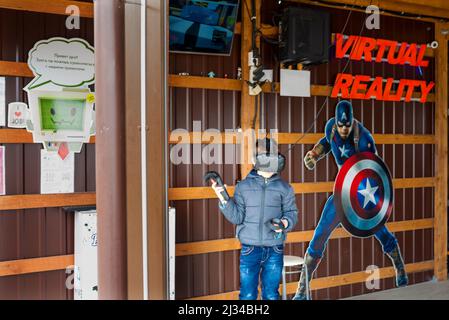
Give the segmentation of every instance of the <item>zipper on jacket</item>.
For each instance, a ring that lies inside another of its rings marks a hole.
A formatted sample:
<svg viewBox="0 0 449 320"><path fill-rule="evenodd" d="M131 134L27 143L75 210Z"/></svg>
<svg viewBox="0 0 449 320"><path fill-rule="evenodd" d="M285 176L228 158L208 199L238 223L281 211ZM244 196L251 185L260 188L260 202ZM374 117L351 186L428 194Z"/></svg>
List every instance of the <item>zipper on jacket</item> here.
<svg viewBox="0 0 449 320"><path fill-rule="evenodd" d="M264 178L264 184L262 190L261 211L262 210L260 217L260 224L259 228L260 228L259 240L263 246L263 237L264 219L264 212L265 196L266 186L268 182L268 178Z"/></svg>

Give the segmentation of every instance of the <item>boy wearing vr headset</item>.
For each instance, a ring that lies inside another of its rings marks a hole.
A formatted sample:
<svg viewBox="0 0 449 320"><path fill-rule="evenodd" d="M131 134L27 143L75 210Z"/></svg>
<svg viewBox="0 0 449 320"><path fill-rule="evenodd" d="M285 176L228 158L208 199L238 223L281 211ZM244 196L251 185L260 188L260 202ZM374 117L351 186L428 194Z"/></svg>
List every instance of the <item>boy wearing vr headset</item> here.
<svg viewBox="0 0 449 320"><path fill-rule="evenodd" d="M297 216L298 212L295 195L292 187L279 176L285 165L285 157L277 152L277 145L275 141L267 138L256 141L257 153L254 168L246 177L236 185L234 197L226 201L222 194L223 188L214 183L212 187L220 200L219 208L229 222L237 225L236 234L242 245L240 256L240 300L256 300L258 295L259 276L262 284L262 300L279 300L279 286L282 275L284 242L286 237L285 233L291 231L297 223Z"/></svg>

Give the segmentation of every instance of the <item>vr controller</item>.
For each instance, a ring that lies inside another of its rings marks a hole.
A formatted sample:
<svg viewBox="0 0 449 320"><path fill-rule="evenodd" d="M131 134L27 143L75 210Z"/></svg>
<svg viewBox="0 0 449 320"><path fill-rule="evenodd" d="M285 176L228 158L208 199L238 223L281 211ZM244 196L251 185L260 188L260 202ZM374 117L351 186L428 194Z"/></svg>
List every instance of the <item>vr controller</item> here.
<svg viewBox="0 0 449 320"><path fill-rule="evenodd" d="M270 222L269 226L271 230L276 231L277 231L281 230L282 232L276 232L275 238L278 239L281 237L284 230L286 229L284 225L281 220L282 219L277 218L273 218Z"/></svg>
<svg viewBox="0 0 449 320"><path fill-rule="evenodd" d="M217 172L213 171L210 171L205 174L204 179L206 183L212 183L212 185L215 181L219 187L223 187L224 189L221 193L225 201L229 201L230 199L230 197L219 174Z"/></svg>

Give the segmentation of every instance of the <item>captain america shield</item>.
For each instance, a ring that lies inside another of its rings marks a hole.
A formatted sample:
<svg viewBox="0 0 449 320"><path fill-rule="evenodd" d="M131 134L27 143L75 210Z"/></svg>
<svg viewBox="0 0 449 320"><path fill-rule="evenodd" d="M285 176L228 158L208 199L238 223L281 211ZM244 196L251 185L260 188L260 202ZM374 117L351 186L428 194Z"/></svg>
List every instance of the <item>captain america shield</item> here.
<svg viewBox="0 0 449 320"><path fill-rule="evenodd" d="M384 225L389 218L392 211L393 197L393 189L391 176L387 167L381 158L370 152L362 152L351 156L342 166L336 178L334 188L334 203L341 222L344 228L353 235L359 237L368 237L372 235Z"/></svg>

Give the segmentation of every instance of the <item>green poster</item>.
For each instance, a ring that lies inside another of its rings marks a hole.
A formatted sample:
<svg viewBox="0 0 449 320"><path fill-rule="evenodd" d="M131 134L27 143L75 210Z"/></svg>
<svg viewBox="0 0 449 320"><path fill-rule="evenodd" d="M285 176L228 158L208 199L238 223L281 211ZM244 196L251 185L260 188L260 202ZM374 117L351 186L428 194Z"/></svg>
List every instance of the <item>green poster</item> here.
<svg viewBox="0 0 449 320"><path fill-rule="evenodd" d="M70 130L77 131L83 131L83 125L86 100L80 99L43 98L39 98L39 102L41 122L41 130L46 131Z"/></svg>

